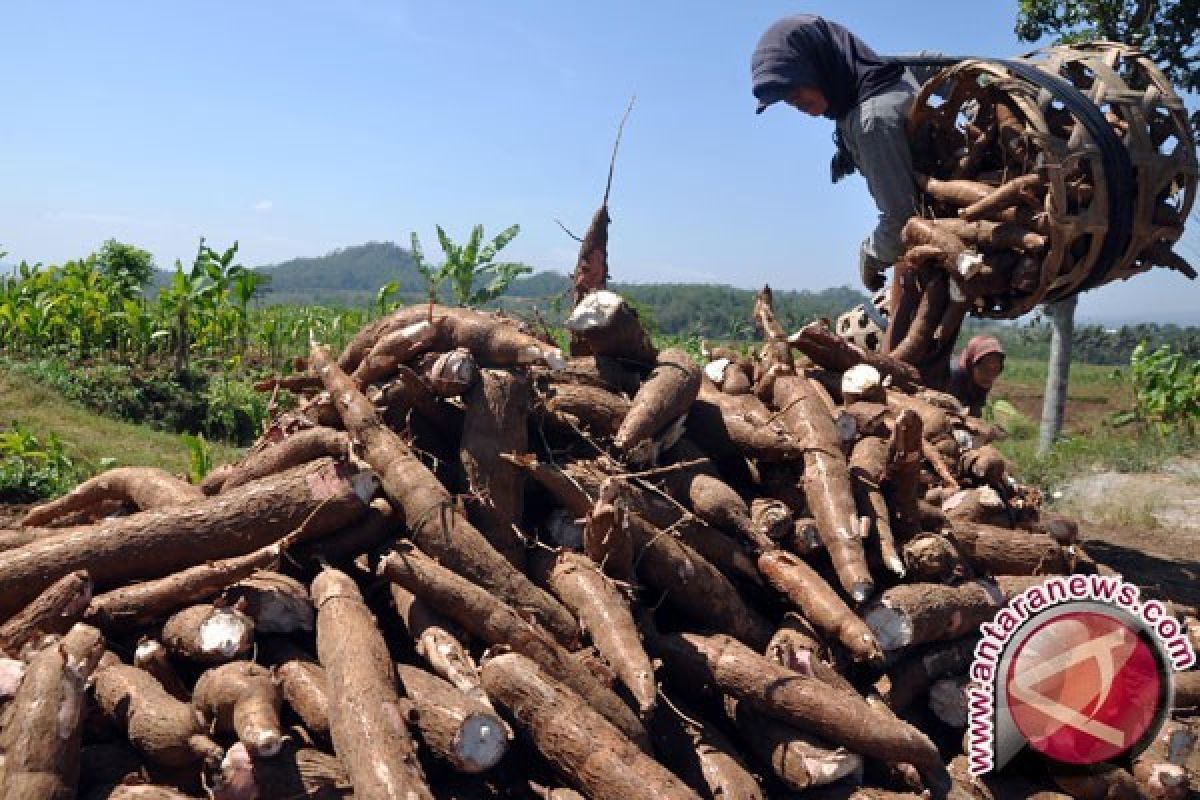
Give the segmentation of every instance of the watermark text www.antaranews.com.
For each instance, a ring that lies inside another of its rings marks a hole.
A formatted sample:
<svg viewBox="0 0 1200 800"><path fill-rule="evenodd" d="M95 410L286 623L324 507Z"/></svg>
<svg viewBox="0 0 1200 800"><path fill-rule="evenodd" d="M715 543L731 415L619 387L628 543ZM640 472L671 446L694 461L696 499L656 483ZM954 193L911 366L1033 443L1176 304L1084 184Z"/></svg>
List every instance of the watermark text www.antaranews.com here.
<svg viewBox="0 0 1200 800"><path fill-rule="evenodd" d="M970 673L968 754L971 773L979 775L1001 766L1025 743L1049 758L1076 764L1098 763L1129 751L1152 736L1169 708L1170 671L1189 669L1197 660L1183 625L1157 600L1142 600L1139 588L1118 576L1072 575L1051 577L1013 597L982 630Z"/></svg>

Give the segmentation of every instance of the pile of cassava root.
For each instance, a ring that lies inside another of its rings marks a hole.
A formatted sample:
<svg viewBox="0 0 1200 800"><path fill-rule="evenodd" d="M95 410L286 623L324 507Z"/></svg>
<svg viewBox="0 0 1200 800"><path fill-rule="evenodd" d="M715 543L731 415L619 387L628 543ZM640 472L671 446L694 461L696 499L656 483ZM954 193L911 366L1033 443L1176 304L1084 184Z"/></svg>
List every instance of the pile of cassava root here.
<svg viewBox="0 0 1200 800"><path fill-rule="evenodd" d="M759 357L716 348L705 365L678 349L658 350L622 298L604 290L587 293L571 315L572 356L510 318L465 309L423 305L400 310L365 327L339 357L315 343L306 372L276 381L305 397L298 409L281 414L241 462L214 470L199 487L150 468L116 468L29 512L20 528L0 533L0 795L7 800L58 798L565 798L968 797L1182 798L1189 791L1190 723L1178 718L1145 754L1093 774L1052 769L1032 756L982 782L969 777L961 754L968 666L978 629L1008 597L1046 575L1103 570L1079 546L1076 524L1039 509L1038 494L1012 480L987 425L965 417L951 397L922 389L911 365L849 345L815 323L788 337L774 317L767 289L753 311L767 341ZM1200 672L1178 675L1176 703L1186 711L1200 704Z"/></svg>

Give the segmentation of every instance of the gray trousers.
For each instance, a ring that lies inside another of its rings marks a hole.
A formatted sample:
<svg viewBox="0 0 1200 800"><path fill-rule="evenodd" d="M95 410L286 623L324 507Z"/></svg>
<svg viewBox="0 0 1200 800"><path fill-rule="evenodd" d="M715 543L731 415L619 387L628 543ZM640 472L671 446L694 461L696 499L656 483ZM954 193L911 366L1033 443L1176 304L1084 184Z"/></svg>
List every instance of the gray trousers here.
<svg viewBox="0 0 1200 800"><path fill-rule="evenodd" d="M915 96L915 85L906 81L895 89L865 100L837 121L837 126L846 145L864 179L879 211L878 225L862 244L860 255L879 267L893 264L903 251L901 230L906 221L918 211L915 179L905 126L908 112Z"/></svg>

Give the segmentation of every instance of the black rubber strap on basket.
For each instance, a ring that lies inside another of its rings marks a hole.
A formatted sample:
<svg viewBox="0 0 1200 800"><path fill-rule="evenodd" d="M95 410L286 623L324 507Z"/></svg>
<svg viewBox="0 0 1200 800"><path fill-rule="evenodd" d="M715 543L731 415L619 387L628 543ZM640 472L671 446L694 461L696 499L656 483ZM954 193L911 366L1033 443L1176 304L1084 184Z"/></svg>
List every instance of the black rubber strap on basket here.
<svg viewBox="0 0 1200 800"><path fill-rule="evenodd" d="M1093 269L1074 292L1081 292L1102 285L1127 249L1132 235L1133 197L1135 190L1134 172L1127 150L1097 106L1085 95L1066 80L1025 62L1015 60L924 55L891 57L894 62L907 66L951 66L966 60L990 61L1002 65L1018 76L1041 88L1048 90L1074 116L1082 123L1099 149L1108 190L1109 218L1104 239Z"/></svg>

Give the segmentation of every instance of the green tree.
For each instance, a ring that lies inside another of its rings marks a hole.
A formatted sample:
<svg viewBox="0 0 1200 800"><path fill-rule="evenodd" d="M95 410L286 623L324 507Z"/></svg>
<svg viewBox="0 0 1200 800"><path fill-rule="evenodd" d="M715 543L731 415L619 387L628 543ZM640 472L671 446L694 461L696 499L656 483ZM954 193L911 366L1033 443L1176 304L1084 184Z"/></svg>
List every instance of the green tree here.
<svg viewBox="0 0 1200 800"><path fill-rule="evenodd" d="M143 289L150 281L156 268L153 255L147 251L130 244L121 243L114 239L108 239L95 254L97 267L110 282L129 291Z"/></svg>
<svg viewBox="0 0 1200 800"><path fill-rule="evenodd" d="M1060 44L1101 39L1129 44L1138 47L1154 61L1177 89L1192 92L1200 91L1200 49L1197 38L1200 27L1200 0L1020 0L1015 32L1020 39L1031 43L1050 35ZM1200 132L1200 110L1191 116L1193 128Z"/></svg>
<svg viewBox="0 0 1200 800"><path fill-rule="evenodd" d="M456 302L462 306L480 306L495 299L504 293L515 279L532 271L531 267L518 263L494 261L499 252L508 245L521 229L515 224L500 232L488 243L484 244L484 226L475 225L465 245L460 245L451 240L440 225L435 227L446 261L436 269L425 263L422 249L416 233L412 234L412 256L419 272L425 278L431 303L435 300L442 284L448 280Z"/></svg>

